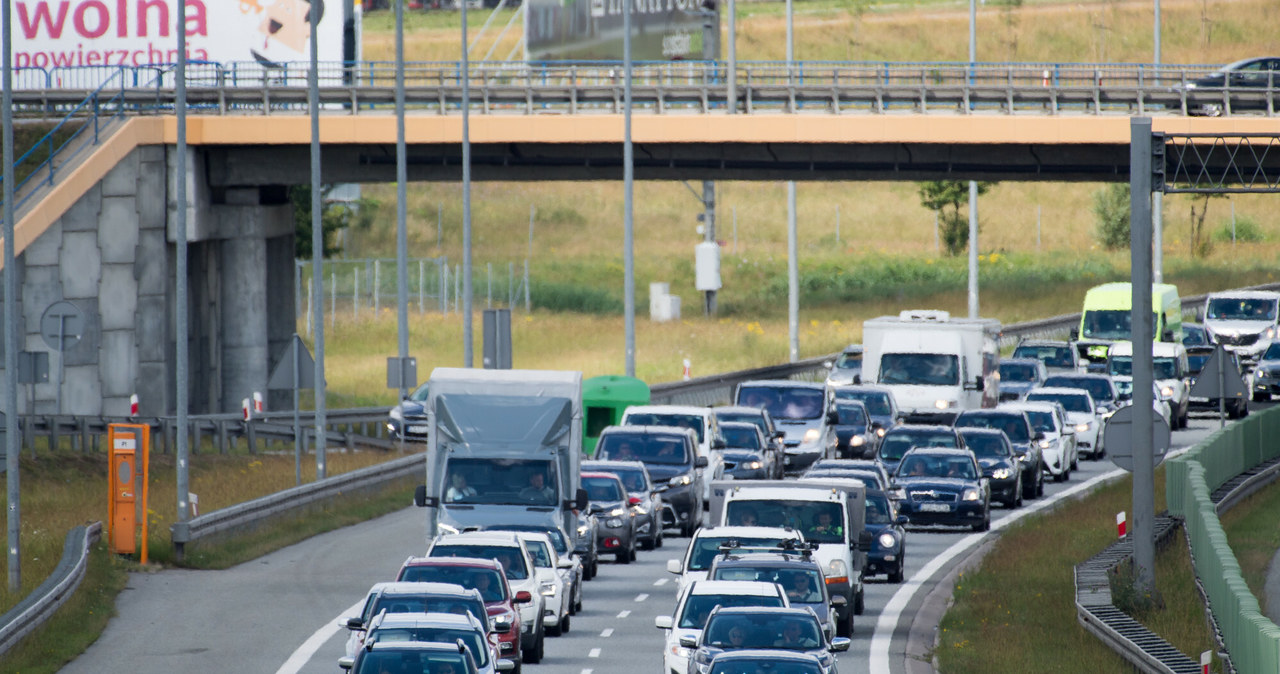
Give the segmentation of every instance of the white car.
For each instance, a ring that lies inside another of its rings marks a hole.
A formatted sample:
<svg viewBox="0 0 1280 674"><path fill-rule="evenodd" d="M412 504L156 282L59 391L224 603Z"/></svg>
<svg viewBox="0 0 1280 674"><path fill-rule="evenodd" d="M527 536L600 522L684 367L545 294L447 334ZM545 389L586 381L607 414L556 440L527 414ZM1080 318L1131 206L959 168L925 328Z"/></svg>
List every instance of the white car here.
<svg viewBox="0 0 1280 674"><path fill-rule="evenodd" d="M1170 409L1166 417L1172 430L1186 427L1189 405L1190 375L1186 349L1180 342L1153 342L1153 377L1159 399L1165 402ZM1133 343L1125 341L1113 343L1108 353L1107 370L1113 377L1124 376L1132 378Z"/></svg>
<svg viewBox="0 0 1280 674"><path fill-rule="evenodd" d="M515 533L495 531L480 531L439 535L430 543L426 557L469 557L485 559L495 559L502 564L513 596L522 591L530 592L533 601L516 604L521 618L521 645L526 662L534 662L540 659L547 630L544 619L546 601L532 558Z"/></svg>
<svg viewBox="0 0 1280 674"><path fill-rule="evenodd" d="M542 525L496 525L484 529L492 531L531 532L546 534L551 542L557 557L557 568L568 569L563 575L571 579L571 616L582 609L583 584L586 579L584 560L570 546L570 539L562 529L546 527Z"/></svg>
<svg viewBox="0 0 1280 674"><path fill-rule="evenodd" d="M619 425L628 426L665 426L691 429L696 433L698 442L697 456L707 458L707 467L698 470L702 477L704 510L710 502L710 481L724 479L724 459L721 451L727 446L720 432L718 420L710 408L705 407L678 405L642 405L628 407L623 415Z"/></svg>
<svg viewBox="0 0 1280 674"><path fill-rule="evenodd" d="M1063 405L1054 401L1019 401L1002 403L997 408L1019 409L1025 411L1035 431L1044 436L1037 441L1040 446L1044 470L1058 482L1069 480L1071 471L1078 468L1078 449L1074 426L1068 423Z"/></svg>
<svg viewBox="0 0 1280 674"><path fill-rule="evenodd" d="M1057 387L1036 388L1027 394L1026 401L1050 401L1059 403L1064 409L1068 422L1075 427L1077 451L1086 454L1091 458L1098 459L1104 455L1105 449L1102 444L1103 435L1102 430L1104 423L1096 405L1087 391L1080 389Z"/></svg>
<svg viewBox="0 0 1280 674"><path fill-rule="evenodd" d="M667 561L667 570L671 573L679 575L677 586L678 593L694 581L705 579L712 561L719 554L721 545L734 540L741 547L774 547L783 540L803 541L803 535L799 530L756 526L722 526L710 528L701 528L694 534L682 559L675 559Z"/></svg>
<svg viewBox="0 0 1280 674"><path fill-rule="evenodd" d="M532 558L545 604L544 617L548 634L552 636L559 636L570 630L570 616L573 611L574 592L573 563L568 560L561 560L549 536L545 533L520 531L516 533Z"/></svg>
<svg viewBox="0 0 1280 674"><path fill-rule="evenodd" d="M679 644L682 637L697 637L701 632L711 611L718 606L759 606L790 607L785 591L775 583L748 581L716 581L703 579L692 583L679 594L674 612L670 615L660 615L655 618L655 626L664 631L663 674L687 674L690 650Z"/></svg>

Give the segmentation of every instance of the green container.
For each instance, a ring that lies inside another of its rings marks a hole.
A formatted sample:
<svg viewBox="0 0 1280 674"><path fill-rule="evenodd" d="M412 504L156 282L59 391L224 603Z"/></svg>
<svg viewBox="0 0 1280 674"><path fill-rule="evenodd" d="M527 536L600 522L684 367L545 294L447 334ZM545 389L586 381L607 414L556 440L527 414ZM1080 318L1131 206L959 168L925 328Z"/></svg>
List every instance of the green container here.
<svg viewBox="0 0 1280 674"><path fill-rule="evenodd" d="M584 431L583 436L583 450L586 455L592 456L602 430L608 426L619 423L624 412L629 406L650 404L650 387L644 382L636 378L618 375L603 375L583 380Z"/></svg>

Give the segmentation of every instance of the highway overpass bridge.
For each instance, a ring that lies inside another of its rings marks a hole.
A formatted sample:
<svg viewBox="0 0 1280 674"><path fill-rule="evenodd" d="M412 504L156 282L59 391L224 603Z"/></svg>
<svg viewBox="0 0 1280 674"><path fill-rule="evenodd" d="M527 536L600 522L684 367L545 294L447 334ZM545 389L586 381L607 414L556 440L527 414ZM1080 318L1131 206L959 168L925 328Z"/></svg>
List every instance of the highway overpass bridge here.
<svg viewBox="0 0 1280 674"><path fill-rule="evenodd" d="M183 172L175 164L176 120L162 90L122 87L95 93L83 133L21 186L16 241L21 286L22 350L47 351L41 332L43 312L56 301L68 300L85 314L83 337L64 354L65 373L53 355L53 382L61 377L63 413L125 415L130 394L140 394L143 414L160 415L174 410L174 231L178 206L188 211L190 251L192 412L227 411L254 391L261 391L294 330L295 300L293 222L287 187L309 183L309 117L304 113L305 87L268 85L257 88L214 86L192 88L193 101L203 107L188 116L189 163ZM802 103L818 93L784 86L781 107L753 106L750 114L731 114L710 104L724 89L654 85L640 91L632 124L638 180L915 180L936 179L1120 181L1129 179L1130 116L1101 109L979 107L980 92L962 87L953 95L971 105L936 108L887 106L861 111ZM618 180L621 176L623 117L616 112L617 87L592 105L590 87L544 89L529 83L476 89L477 110L469 119L475 180ZM394 178L396 127L385 87L325 87L321 129L323 182L390 182ZM1156 115L1153 131L1183 135L1205 134L1200 146L1219 148L1198 166L1170 163L1170 173L1275 185L1280 152L1265 152L1280 133L1280 120L1267 116L1192 117ZM416 181L459 181L463 122L451 103L459 94L454 86L415 89L406 123L409 177ZM1225 135L1257 137L1253 176L1230 177L1232 150L1212 140ZM52 413L59 385L48 382L24 395L21 412ZM28 109L60 105L52 91L26 91L16 99ZM188 204L173 202L178 175L188 180ZM992 100L1013 91L995 88Z"/></svg>

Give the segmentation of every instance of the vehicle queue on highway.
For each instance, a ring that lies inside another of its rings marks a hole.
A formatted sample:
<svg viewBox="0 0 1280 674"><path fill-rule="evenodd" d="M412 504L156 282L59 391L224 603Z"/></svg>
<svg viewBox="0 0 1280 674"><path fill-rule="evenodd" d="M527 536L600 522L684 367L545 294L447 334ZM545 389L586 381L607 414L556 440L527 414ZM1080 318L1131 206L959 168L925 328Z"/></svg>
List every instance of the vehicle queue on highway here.
<svg viewBox="0 0 1280 674"><path fill-rule="evenodd" d="M985 532L990 526L993 500L1012 510L1044 495L1044 481L1067 482L1081 460L1105 458L1105 423L1133 397L1124 387L1134 346L1122 339L1109 343L1099 360L1097 333L1086 342L1023 340L1005 362L993 346L1000 327L994 321L954 319L942 312L914 312L878 319L866 344L847 348L825 382L758 380L740 383L729 406L628 405L613 424L591 428L581 410L581 377L575 373L437 370L423 390L421 409L429 426L427 481L414 500L428 509L430 539L424 556L407 559L397 579L371 587L361 614L343 621L351 636L341 666L352 671L475 672L518 671L543 659L545 638L567 633L603 554L624 565L676 535L688 538L683 556L667 562L678 589L671 613L655 617L664 674L837 672L837 654L848 650L864 609L863 580L882 573L890 584L903 582L908 536L963 527ZM1184 425L1193 374L1180 330L1170 329L1153 348L1156 368L1155 409L1170 426ZM375 669L399 656L411 670ZM1268 301L1273 334L1279 294ZM590 454L583 451L582 434L593 435ZM1022 385L1002 390L1005 373ZM442 648L415 645L421 641L446 642Z"/></svg>

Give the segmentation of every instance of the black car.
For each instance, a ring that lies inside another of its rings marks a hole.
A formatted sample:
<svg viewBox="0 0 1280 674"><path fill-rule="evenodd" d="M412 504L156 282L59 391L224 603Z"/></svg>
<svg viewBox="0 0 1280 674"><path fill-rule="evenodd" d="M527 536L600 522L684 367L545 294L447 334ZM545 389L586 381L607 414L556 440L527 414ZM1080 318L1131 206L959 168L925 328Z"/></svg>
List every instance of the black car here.
<svg viewBox="0 0 1280 674"><path fill-rule="evenodd" d="M776 460L777 454L772 452L768 442L757 425L747 422L721 422L720 427L721 433L725 440L726 446L722 451L725 476L737 480L762 479L781 479L783 466Z"/></svg>
<svg viewBox="0 0 1280 674"><path fill-rule="evenodd" d="M828 437L828 455L834 458L861 458L874 456L877 437L869 414L864 403L860 401L846 400L840 401L833 401L827 416L825 432Z"/></svg>
<svg viewBox="0 0 1280 674"><path fill-rule="evenodd" d="M668 489L667 484L656 484L652 482L648 469L643 463L636 461L627 462L619 461L583 461L580 468L582 472L606 472L618 475L628 493L628 500L636 525L636 530L640 546L644 549L660 548L663 544L662 528L663 506L663 495Z"/></svg>
<svg viewBox="0 0 1280 674"><path fill-rule="evenodd" d="M1001 501L1008 508L1020 507L1023 503L1022 475L1017 457L1010 441L1003 431L992 429L971 427L960 429L967 445L977 458L983 473L988 480L992 499Z"/></svg>
<svg viewBox="0 0 1280 674"><path fill-rule="evenodd" d="M871 534L872 546L868 552L864 575L887 574L889 582L900 583L904 580L906 533L904 526L908 521L907 517L899 512L895 499L890 498L887 492L876 489L866 489L865 494L865 530Z"/></svg>
<svg viewBox="0 0 1280 674"><path fill-rule="evenodd" d="M1043 476L1044 464L1039 443L1043 435L1037 434L1027 414L1020 410L991 409L968 410L958 415L953 425L958 429L965 428L989 428L1003 431L1008 438L1019 461L1023 498L1035 498L1044 494Z"/></svg>
<svg viewBox="0 0 1280 674"><path fill-rule="evenodd" d="M982 476L982 471L973 452L967 449L953 449L918 447L905 454L894 476L895 486L899 493L898 507L913 525L968 525L975 531L986 531L990 526L990 495L989 484Z"/></svg>
<svg viewBox="0 0 1280 674"><path fill-rule="evenodd" d="M1013 351L1011 358L1016 359L1036 359L1042 361L1048 373L1071 373L1078 372L1082 364L1080 356L1071 343L1065 341L1051 340L1033 340L1025 339L1020 341ZM1003 380L1001 384L1003 389Z"/></svg>
<svg viewBox="0 0 1280 674"><path fill-rule="evenodd" d="M1240 110L1265 110L1280 103L1280 96L1276 96L1276 89L1280 87L1280 57L1254 57L1230 63L1207 75L1186 84L1187 112L1194 115L1218 116Z"/></svg>
<svg viewBox="0 0 1280 674"><path fill-rule="evenodd" d="M663 527L679 527L683 535L689 536L700 524L703 507L703 490L698 469L707 467L707 457L696 456L697 438L693 430L673 427L627 426L606 427L601 433L594 456L601 460L640 461L645 465L656 484L668 484L668 489L663 495Z"/></svg>
<svg viewBox="0 0 1280 674"><path fill-rule="evenodd" d="M913 447L935 447L964 448L963 440L955 428L941 425L912 425L899 426L892 429L881 439L877 452L876 458L890 475L894 473L903 455Z"/></svg>
<svg viewBox="0 0 1280 674"><path fill-rule="evenodd" d="M759 548L742 549L722 545L721 553L712 562L708 570L708 580L751 581L777 583L786 592L790 606L794 608L807 607L814 611L828 638L837 634L835 605L844 605L844 596L833 596L828 593L821 564L813 558L812 551L816 546L803 545L781 545L769 551ZM852 632L853 611L848 616L849 626L840 626L837 633L848 634Z"/></svg>
<svg viewBox="0 0 1280 674"><path fill-rule="evenodd" d="M390 436L398 439L420 441L426 442L429 430L426 408L426 403L429 393L428 382L424 382L406 398L390 410L386 424Z"/></svg>
<svg viewBox="0 0 1280 674"><path fill-rule="evenodd" d="M725 406L713 408L713 414L719 422L747 422L757 425L775 453L774 457L777 464L781 466L784 462L785 442L785 433L777 428L771 415L767 409L747 406Z"/></svg>
<svg viewBox="0 0 1280 674"><path fill-rule="evenodd" d="M831 389L831 394L833 401L851 400L863 402L871 419L873 429L877 438L883 438L887 431L898 424L900 420L900 413L893 392L886 388L872 385L857 385L853 386L838 386Z"/></svg>

